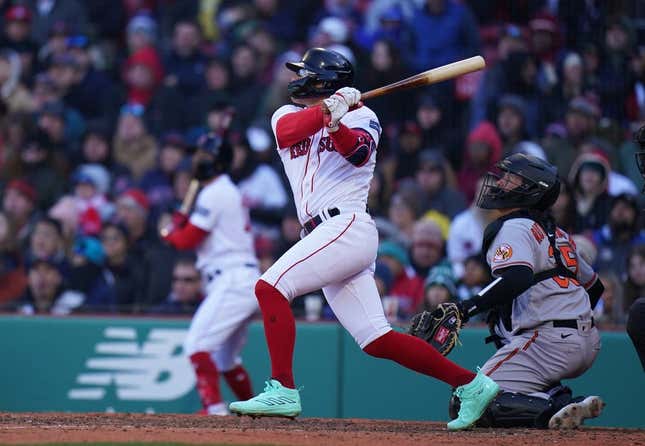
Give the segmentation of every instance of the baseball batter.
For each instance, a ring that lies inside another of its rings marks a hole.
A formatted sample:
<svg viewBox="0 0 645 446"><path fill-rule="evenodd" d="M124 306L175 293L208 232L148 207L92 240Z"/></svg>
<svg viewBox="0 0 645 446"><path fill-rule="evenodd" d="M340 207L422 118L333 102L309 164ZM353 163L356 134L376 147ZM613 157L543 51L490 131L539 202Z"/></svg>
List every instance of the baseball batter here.
<svg viewBox="0 0 645 446"><path fill-rule="evenodd" d="M193 158L195 177L203 184L190 217L175 216L176 228L163 238L178 249L197 249L197 267L203 276L206 297L193 317L183 349L193 365L197 380L197 389L201 399L204 414L225 415L229 413L226 405L222 400L219 385L219 374L222 374L237 398L251 398L252 390L248 374L241 364L240 352L245 343L248 325L257 308L257 301L254 296L253 289L259 275L258 264L254 249L247 209L242 204L241 194L226 172L232 160L232 150L227 141L210 133L198 141L198 149Z"/></svg>
<svg viewBox="0 0 645 446"><path fill-rule="evenodd" d="M500 216L485 231L483 246L495 280L476 296L461 305L466 317L496 307L498 316L494 330L500 349L483 365L482 370L496 381L504 392L497 397L485 416L487 425L565 428L579 426L585 418L598 416L603 406L602 400L596 396L573 400L569 389L560 385L560 380L578 377L590 368L600 349L600 339L592 317L592 310L603 291L603 286L594 270L577 254L575 243L567 233L556 226L548 210L558 197L560 186L556 168L535 157L516 153L497 163L502 175L488 173L478 199L478 207L498 210Z"/></svg>
<svg viewBox="0 0 645 446"><path fill-rule="evenodd" d="M361 93L353 87L353 67L341 54L314 47L307 51L300 62L286 64L298 76L288 85L293 104L283 106L274 113L271 122L280 156L291 186L304 237L271 266L257 283L255 291L263 316L266 337L272 364L272 374L263 393L247 401L234 402L230 406L231 411L254 416L276 416L295 417L301 413L300 395L294 384L292 361L295 338L295 323L289 304L295 297L322 288L326 299L338 319L364 351L373 356L390 359L410 369L439 379L466 392L458 418L449 425L449 429L461 429L471 426L496 394L499 386L482 373L476 375L449 361L426 343L415 337L393 331L385 318L373 276L378 240L376 227L366 209L369 186L373 173L381 127L375 113L359 103Z"/></svg>

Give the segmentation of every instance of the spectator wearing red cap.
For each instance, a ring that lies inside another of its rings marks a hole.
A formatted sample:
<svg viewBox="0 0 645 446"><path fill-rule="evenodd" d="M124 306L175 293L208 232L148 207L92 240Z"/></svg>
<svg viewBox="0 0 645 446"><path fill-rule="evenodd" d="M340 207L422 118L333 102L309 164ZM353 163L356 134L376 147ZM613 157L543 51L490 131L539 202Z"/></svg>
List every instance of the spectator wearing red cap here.
<svg viewBox="0 0 645 446"><path fill-rule="evenodd" d="M535 15L529 22L529 28L531 32L531 43L532 51L537 57L539 61L539 68L538 81L543 91L549 91L557 84L558 80L555 63L560 49L561 43L559 24L555 16L543 11Z"/></svg>
<svg viewBox="0 0 645 446"><path fill-rule="evenodd" d="M0 48L8 48L13 50L21 55L21 59L23 71L28 73L31 72L31 68L38 50L37 44L31 39L30 35L32 28L32 15L30 9L23 5L13 5L6 11L4 16L5 24L2 38L0 42Z"/></svg>
<svg viewBox="0 0 645 446"><path fill-rule="evenodd" d="M27 140L20 148L19 155L9 170L15 176L24 176L35 189L37 193L37 207L42 210L47 209L63 194L66 186L66 161L62 154L54 150L50 139L45 132L40 129L27 134Z"/></svg>
<svg viewBox="0 0 645 446"><path fill-rule="evenodd" d="M176 251L171 247L160 242L156 231L152 224L149 225L150 205L149 199L141 189L129 189L116 199L116 206L117 220L123 223L129 233L130 253L140 259L139 268L145 271L145 283L135 303L137 312L148 306L157 304L164 300L169 289L173 266L176 256Z"/></svg>
<svg viewBox="0 0 645 446"><path fill-rule="evenodd" d="M30 224L36 216L36 209L37 193L35 188L25 180L21 179L16 179L9 182L5 188L3 195L2 210L6 215L15 231L20 244L24 246L30 231Z"/></svg>
<svg viewBox="0 0 645 446"><path fill-rule="evenodd" d="M481 123L471 131L467 139L462 168L458 173L458 184L459 188L466 197L467 202L472 202L475 196L477 180L491 170L495 163L500 160L502 149L502 141L495 127L489 122L486 121Z"/></svg>

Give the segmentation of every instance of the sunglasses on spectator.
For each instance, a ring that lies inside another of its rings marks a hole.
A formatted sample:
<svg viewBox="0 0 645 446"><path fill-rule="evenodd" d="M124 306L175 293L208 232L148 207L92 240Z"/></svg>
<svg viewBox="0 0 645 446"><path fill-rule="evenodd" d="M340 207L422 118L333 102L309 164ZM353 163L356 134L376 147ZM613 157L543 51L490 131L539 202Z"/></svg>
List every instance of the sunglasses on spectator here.
<svg viewBox="0 0 645 446"><path fill-rule="evenodd" d="M173 281L189 283L194 282L199 280L199 277L193 276L173 276L172 279Z"/></svg>

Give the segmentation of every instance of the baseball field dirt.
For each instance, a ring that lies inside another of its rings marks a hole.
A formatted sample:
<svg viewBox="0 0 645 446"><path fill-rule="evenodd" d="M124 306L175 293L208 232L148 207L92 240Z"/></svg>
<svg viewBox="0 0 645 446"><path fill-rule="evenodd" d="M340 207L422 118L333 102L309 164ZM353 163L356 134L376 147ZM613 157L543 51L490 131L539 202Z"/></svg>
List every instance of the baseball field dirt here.
<svg viewBox="0 0 645 446"><path fill-rule="evenodd" d="M166 442L194 444L316 446L348 445L357 446L377 446L430 445L434 446L485 445L512 446L545 445L595 445L610 446L645 445L645 430L586 427L570 431L551 431L528 429L479 429L463 432L446 432L445 423L431 422L413 422L386 420L302 418L294 420L272 418L254 419L246 417L210 417L194 415L155 414L51 413L0 413L0 444L86 443L117 443Z"/></svg>

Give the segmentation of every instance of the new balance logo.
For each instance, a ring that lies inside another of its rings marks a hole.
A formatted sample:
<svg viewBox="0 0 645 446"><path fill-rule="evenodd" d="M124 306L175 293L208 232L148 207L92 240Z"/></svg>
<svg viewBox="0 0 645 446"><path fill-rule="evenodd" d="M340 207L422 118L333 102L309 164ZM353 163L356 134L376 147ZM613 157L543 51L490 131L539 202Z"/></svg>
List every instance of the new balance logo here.
<svg viewBox="0 0 645 446"><path fill-rule="evenodd" d="M161 401L169 401L181 398L190 392L195 387L195 378L190 365L182 353L182 345L187 329L151 329L143 342L137 341L138 333L134 327L107 327L104 332L105 342L100 342L95 345L95 350L85 363L85 369L75 377L77 386L68 391L68 398L72 400L102 400L108 395L108 390L115 391L117 399L132 401L146 400Z"/></svg>

